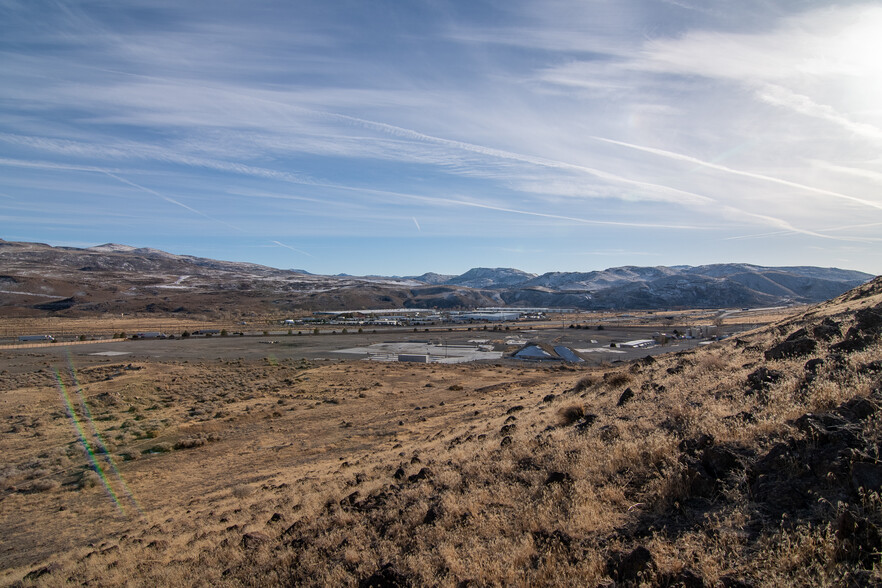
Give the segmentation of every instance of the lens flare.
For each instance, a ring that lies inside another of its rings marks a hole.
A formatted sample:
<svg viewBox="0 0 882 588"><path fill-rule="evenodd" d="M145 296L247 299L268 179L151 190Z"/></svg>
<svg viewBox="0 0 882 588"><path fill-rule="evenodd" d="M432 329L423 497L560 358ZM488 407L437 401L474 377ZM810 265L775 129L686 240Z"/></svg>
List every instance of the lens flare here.
<svg viewBox="0 0 882 588"><path fill-rule="evenodd" d="M126 511L123 503L120 499L97 455L102 455L107 467L116 478L117 482L136 509L143 514L139 504L122 477L94 423L83 393L76 376L76 372L69 357L69 364L70 374L76 390L76 395L81 412L91 431L95 448L87 435L83 422L78 415L74 403L58 368L53 368L58 388L67 413L72 423L78 439L84 450L92 470L95 471L106 491L120 512L125 515Z"/></svg>

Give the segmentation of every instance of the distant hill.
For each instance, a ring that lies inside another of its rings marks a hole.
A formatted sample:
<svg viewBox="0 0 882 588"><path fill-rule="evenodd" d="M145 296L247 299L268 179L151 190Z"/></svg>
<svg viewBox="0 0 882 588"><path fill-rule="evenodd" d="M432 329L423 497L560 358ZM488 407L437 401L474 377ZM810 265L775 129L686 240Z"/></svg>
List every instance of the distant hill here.
<svg viewBox="0 0 882 588"><path fill-rule="evenodd" d="M536 277L536 275L511 268L474 268L459 276L453 277L446 281L445 284L456 285L480 289L496 289L513 287L518 286Z"/></svg>
<svg viewBox="0 0 882 588"><path fill-rule="evenodd" d="M753 306L794 302L803 303L819 302L836 296L871 279L872 275L857 271L806 266L794 267L771 267L732 263L697 266L650 267L628 266L588 272L549 272L538 276L510 268L476 268L442 283L496 291L507 304L518 305L608 309L638 308L643 309L682 307Z"/></svg>
<svg viewBox="0 0 882 588"><path fill-rule="evenodd" d="M474 268L458 276L429 273L411 277L316 275L300 270L283 270L256 264L216 260L110 243L88 248L63 247L0 240L0 316L40 316L48 313L71 316L105 313L179 313L200 315L285 313L304 309L309 310L424 307L448 309L506 305L587 309L649 309L758 306L816 302L832 298L873 278L868 273L832 268L806 267L768 267L745 264L720 264L700 266L646 267L628 266L588 272L550 272L538 275L511 268Z"/></svg>

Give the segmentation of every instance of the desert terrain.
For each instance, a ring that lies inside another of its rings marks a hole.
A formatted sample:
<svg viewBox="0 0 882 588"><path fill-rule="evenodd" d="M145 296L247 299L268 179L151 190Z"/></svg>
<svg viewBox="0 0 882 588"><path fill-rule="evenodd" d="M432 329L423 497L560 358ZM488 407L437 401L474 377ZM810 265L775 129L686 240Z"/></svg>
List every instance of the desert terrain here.
<svg viewBox="0 0 882 588"><path fill-rule="evenodd" d="M882 467L879 463L882 339L882 283L879 279L831 301L717 343L616 362L576 364L499 361L451 365L369 362L295 344L347 335L269 335L164 341L122 341L0 350L0 409L3 461L0 483L0 583L5 585L192 586L349 585L353 586L632 585L706 586L871 585L880 581ZM597 336L597 331L562 328L561 335Z"/></svg>

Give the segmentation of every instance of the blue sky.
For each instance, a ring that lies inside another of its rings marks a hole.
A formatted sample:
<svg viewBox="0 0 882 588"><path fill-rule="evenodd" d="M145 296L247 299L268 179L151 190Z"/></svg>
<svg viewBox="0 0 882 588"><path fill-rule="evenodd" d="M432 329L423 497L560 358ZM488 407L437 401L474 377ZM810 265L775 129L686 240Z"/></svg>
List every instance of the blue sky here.
<svg viewBox="0 0 882 588"><path fill-rule="evenodd" d="M879 3L752 0L334 1L0 0L0 238L76 246L114 242L180 253L328 273L407 275L430 271L459 274L474 266L512 266L528 271L586 271L620 265L669 265L743 261L766 265L822 265L882 273L882 7Z"/></svg>

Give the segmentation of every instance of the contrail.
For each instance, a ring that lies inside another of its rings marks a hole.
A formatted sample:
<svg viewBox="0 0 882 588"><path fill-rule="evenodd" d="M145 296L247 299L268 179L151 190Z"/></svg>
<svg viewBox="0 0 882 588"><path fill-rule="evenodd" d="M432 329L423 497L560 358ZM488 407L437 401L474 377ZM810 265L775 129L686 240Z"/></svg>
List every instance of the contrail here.
<svg viewBox="0 0 882 588"><path fill-rule="evenodd" d="M686 162L728 173L765 181L798 189L854 202L873 208L882 210L882 204L836 192L822 189L762 174L734 169L729 167L709 162L687 155L650 147L642 146L606 138L594 136L593 139L600 141L654 154L659 156Z"/></svg>
<svg viewBox="0 0 882 588"><path fill-rule="evenodd" d="M212 217L202 212L176 200L153 190L135 183L105 170L100 170L106 175L121 182L150 194L155 196L165 201L183 208L193 213L215 222L222 224L240 232L244 232L242 229L225 221Z"/></svg>
<svg viewBox="0 0 882 588"><path fill-rule="evenodd" d="M212 221L222 224L240 232L244 232L241 228L206 214L185 204L151 189L126 179L109 170L100 167L65 164L58 164L46 162L18 160L0 158L0 165L41 169L66 170L103 174L113 179L159 198L169 203L173 204Z"/></svg>
<svg viewBox="0 0 882 588"><path fill-rule="evenodd" d="M305 251L298 249L286 244L279 241L274 240L271 242L277 245L291 250L309 257L314 258L314 256L310 254Z"/></svg>
<svg viewBox="0 0 882 588"><path fill-rule="evenodd" d="M421 228L416 218L414 217L412 217L413 221L416 226L417 230L421 232Z"/></svg>

